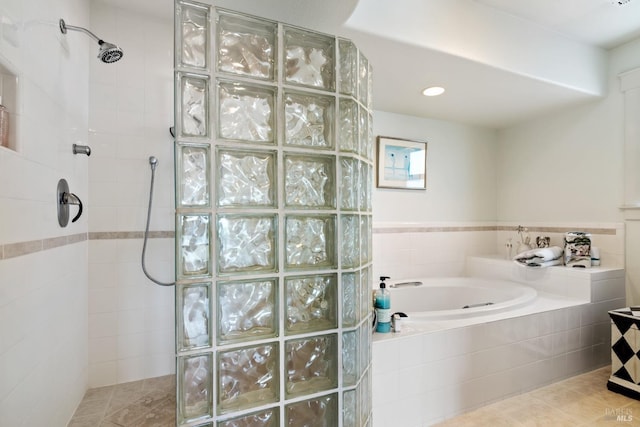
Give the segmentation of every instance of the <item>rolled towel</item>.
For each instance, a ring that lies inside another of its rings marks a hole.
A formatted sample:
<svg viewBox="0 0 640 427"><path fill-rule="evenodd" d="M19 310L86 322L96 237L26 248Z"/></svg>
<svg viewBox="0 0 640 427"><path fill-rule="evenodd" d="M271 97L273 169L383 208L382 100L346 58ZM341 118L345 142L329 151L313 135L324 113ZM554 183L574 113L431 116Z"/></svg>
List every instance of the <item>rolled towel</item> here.
<svg viewBox="0 0 640 427"><path fill-rule="evenodd" d="M546 248L538 248L529 250L516 255L513 260L523 263L531 262L535 262L539 263L544 262L555 260L561 257L563 253L563 249L557 246L554 246Z"/></svg>
<svg viewBox="0 0 640 427"><path fill-rule="evenodd" d="M559 257L558 259L547 261L538 262L532 261L534 262L520 263L520 264L527 267L534 267L541 268L553 266L558 265L562 265L563 261Z"/></svg>

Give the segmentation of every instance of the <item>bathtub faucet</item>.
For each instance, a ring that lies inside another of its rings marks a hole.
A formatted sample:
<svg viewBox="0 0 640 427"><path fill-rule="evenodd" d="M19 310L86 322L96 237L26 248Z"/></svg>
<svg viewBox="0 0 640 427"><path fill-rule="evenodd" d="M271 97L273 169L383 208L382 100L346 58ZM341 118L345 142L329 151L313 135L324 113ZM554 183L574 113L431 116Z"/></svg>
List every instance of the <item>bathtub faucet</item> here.
<svg viewBox="0 0 640 427"><path fill-rule="evenodd" d="M408 282L401 282L390 285L390 287L395 288L402 287L415 286L419 286L423 285L423 282L417 281L410 281Z"/></svg>

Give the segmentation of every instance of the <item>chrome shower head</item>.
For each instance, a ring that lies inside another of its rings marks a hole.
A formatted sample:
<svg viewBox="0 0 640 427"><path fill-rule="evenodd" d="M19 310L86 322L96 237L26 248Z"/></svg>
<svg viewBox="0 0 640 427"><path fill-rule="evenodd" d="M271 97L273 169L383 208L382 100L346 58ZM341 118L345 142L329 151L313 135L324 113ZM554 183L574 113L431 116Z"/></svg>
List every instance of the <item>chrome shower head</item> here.
<svg viewBox="0 0 640 427"><path fill-rule="evenodd" d="M67 25L63 19L59 19L59 26L60 30L64 35L69 30L77 31L85 33L98 42L100 49L97 57L104 63L112 63L117 61L123 57L123 50L112 43L106 42L98 37L90 31L82 27Z"/></svg>
<svg viewBox="0 0 640 427"><path fill-rule="evenodd" d="M123 50L117 46L111 43L100 40L99 43L100 47L98 57L102 62L107 63L112 63L117 61L122 58L123 54Z"/></svg>

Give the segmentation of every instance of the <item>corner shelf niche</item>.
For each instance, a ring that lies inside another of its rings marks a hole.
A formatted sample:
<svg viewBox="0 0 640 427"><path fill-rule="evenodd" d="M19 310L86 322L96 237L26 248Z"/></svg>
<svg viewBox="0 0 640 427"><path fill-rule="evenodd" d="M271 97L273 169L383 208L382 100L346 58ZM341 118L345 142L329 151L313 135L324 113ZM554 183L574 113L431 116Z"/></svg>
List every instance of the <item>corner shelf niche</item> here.
<svg viewBox="0 0 640 427"><path fill-rule="evenodd" d="M18 111L18 78L17 74L10 70L10 68L0 61L0 88L1 104L9 111L9 131L8 146L0 145L0 147L17 151L17 123L19 118Z"/></svg>

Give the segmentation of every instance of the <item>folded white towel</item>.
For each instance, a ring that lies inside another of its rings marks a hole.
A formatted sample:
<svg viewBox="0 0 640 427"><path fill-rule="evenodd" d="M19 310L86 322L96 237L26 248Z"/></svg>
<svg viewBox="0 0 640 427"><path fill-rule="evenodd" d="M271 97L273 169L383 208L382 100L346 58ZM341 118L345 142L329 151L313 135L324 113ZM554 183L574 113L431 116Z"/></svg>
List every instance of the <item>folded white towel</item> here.
<svg viewBox="0 0 640 427"><path fill-rule="evenodd" d="M557 246L554 246L546 248L538 248L529 250L516 255L514 258L515 261L523 262L525 263L530 261L538 263L550 261L555 260L561 257L563 253L563 249Z"/></svg>

